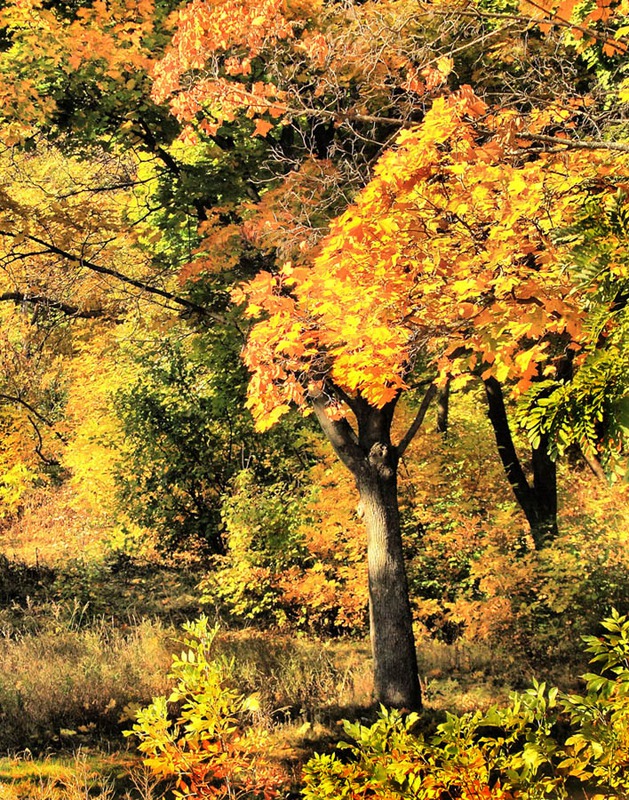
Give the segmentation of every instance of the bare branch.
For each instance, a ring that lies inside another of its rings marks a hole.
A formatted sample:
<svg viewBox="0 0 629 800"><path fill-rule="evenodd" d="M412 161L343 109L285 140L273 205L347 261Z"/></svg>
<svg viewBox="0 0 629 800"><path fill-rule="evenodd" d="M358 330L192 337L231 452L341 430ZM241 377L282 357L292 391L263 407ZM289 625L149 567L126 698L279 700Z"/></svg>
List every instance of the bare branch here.
<svg viewBox="0 0 629 800"><path fill-rule="evenodd" d="M46 457L43 453L43 439L40 431L34 419L30 416L27 417L33 428L38 440L38 444L35 445L35 452L42 462L49 466L59 466L60 462L56 459Z"/></svg>
<svg viewBox="0 0 629 800"><path fill-rule="evenodd" d="M8 402L15 403L21 405L25 408L42 423L51 428L54 434L61 442L66 443L66 439L58 431L54 430L54 424L44 416L27 401L17 395L11 395L0 393L0 400L4 400Z"/></svg>
<svg viewBox="0 0 629 800"><path fill-rule="evenodd" d="M599 140L587 141L583 141L539 134L529 134L523 133L518 135L521 139L552 144L561 145L568 149L602 150L615 151L629 153L629 143L618 142Z"/></svg>
<svg viewBox="0 0 629 800"><path fill-rule="evenodd" d="M590 470L599 480L605 484L608 482L605 472L600 462L594 454L588 453L584 447L579 447L581 454Z"/></svg>
<svg viewBox="0 0 629 800"><path fill-rule="evenodd" d="M26 235L25 238L42 246L46 247L47 251L94 272L112 277L124 283L135 287L142 291L168 300L202 316L211 318L218 321L223 321L219 315L210 313L207 309L193 302L178 296L166 290L155 287L126 275L116 270L96 264L87 259L75 255L37 237L32 235ZM7 231L0 230L0 236L15 238L18 234Z"/></svg>
<svg viewBox="0 0 629 800"><path fill-rule="evenodd" d="M24 303L43 306L55 310L59 311L68 316L84 319L92 319L106 317L105 311L99 308L91 309L81 309L78 307L40 295L30 295L20 292L6 292L0 295L0 302L13 302L18 305Z"/></svg>

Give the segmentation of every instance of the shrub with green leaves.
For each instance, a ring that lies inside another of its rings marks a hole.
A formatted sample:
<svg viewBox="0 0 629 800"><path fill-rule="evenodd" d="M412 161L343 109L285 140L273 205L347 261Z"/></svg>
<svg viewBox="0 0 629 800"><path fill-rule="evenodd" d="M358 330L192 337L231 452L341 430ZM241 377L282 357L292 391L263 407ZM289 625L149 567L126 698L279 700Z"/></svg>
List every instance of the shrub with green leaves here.
<svg viewBox="0 0 629 800"><path fill-rule="evenodd" d="M169 676L174 685L170 695L155 698L151 704L137 713L135 726L124 734L136 736L146 765L157 777L175 783L175 797L198 798L263 798L269 800L277 795L282 779L281 772L267 761L263 753L264 733L247 724L257 707L256 695L246 697L230 686L231 664L226 657L213 657L212 648L218 628L209 626L207 617L202 616L198 620L184 624L183 651L174 656Z"/></svg>
<svg viewBox="0 0 629 800"><path fill-rule="evenodd" d="M606 633L600 637L583 637L599 671L585 675L586 694L564 694L537 681L524 693L513 693L509 707L448 717L431 736L413 733L420 720L416 714L406 715L382 708L379 719L371 726L344 722L345 733L351 741L340 744L336 753L317 755L305 766L304 800L340 800L368 796L374 800L439 800L456 797L460 800L481 800L509 798L566 800L571 797L606 798L626 797L629 790L629 618L615 612L601 623Z"/></svg>

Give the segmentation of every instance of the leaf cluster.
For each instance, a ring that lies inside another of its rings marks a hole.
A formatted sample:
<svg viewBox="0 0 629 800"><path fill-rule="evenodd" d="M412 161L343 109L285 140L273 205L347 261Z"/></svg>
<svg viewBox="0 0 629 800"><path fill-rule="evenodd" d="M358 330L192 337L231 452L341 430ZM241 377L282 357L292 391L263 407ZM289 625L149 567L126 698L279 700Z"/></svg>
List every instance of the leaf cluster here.
<svg viewBox="0 0 629 800"><path fill-rule="evenodd" d="M606 632L600 637L587 637L588 649L601 672L586 675L586 694L566 694L535 681L530 689L512 695L509 707L448 717L433 734L416 733L418 717L382 708L377 722L372 727L345 722L345 733L350 741L341 744L338 753L317 755L305 766L305 800L349 798L366 791L374 798L430 800L446 796L477 800L484 798L567 798L580 790L599 799L616 797L627 791L626 761L629 744L628 662L629 619L614 612L603 623Z"/></svg>

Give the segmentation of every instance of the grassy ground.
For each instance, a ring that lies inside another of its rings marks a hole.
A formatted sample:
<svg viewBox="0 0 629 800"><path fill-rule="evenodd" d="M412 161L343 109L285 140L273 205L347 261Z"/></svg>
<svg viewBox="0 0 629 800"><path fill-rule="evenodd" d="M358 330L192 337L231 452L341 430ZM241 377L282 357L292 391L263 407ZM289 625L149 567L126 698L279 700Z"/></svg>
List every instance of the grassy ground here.
<svg viewBox="0 0 629 800"><path fill-rule="evenodd" d="M13 755L0 762L0 800L88 800L155 800L162 792L145 774L131 743L121 738L121 730L131 727L134 711L156 695L169 692L165 678L179 635L177 629L154 618L123 625L103 618L81 619L31 607L27 630L0 638L0 749ZM341 718L373 719L371 669L368 641L339 640L324 642L247 630L221 634L216 651L231 658L233 683L245 694L257 694L261 702L253 723L267 735L267 754L291 783L297 784L301 765L316 751L330 749L339 738ZM433 721L444 711L483 707L506 698L508 688L491 679L488 653L426 642L419 654L428 714Z"/></svg>
<svg viewBox="0 0 629 800"><path fill-rule="evenodd" d="M173 653L180 651L180 623L200 613L195 584L199 573L195 563L165 565L149 558L121 556L106 549L96 528L85 532L80 520L71 518L59 538L52 535L59 521L42 503L22 515L17 527L4 537L5 549L0 554L0 754L0 800L159 800L166 791L149 777L131 740L121 734L132 725L135 711L169 689L166 677ZM296 787L301 766L314 752L330 749L341 735L341 718L373 720L370 648L367 640L320 640L250 629L223 630L217 640L218 652L231 658L233 684L242 692L259 696L259 708L251 721L266 737L266 754ZM514 667L508 653L466 640L450 645L428 639L418 640L419 665L428 719L433 726L447 711L462 712L505 702L512 685L530 677ZM41 520L49 520L49 540L41 532Z"/></svg>

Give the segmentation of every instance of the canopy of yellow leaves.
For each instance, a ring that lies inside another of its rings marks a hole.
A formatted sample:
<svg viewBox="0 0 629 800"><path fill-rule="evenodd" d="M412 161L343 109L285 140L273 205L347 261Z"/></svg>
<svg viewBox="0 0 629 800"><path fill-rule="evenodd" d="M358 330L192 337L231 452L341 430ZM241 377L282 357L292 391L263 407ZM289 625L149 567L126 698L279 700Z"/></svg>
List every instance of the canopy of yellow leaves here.
<svg viewBox="0 0 629 800"><path fill-rule="evenodd" d="M286 265L277 277L264 272L234 296L239 301L247 300L250 317L266 316L253 327L244 356L253 375L248 402L262 429L271 426L293 402L306 408L308 393L330 380L349 395L361 394L371 405L382 407L404 389L417 355L429 353L444 375L477 368L502 380L515 380L523 391L540 369L553 371L548 351L550 338L578 349L581 333L582 311L564 266L565 253L553 240L552 233L570 223L587 198L613 192L626 180L627 160L615 158L613 187L608 185L609 156L576 150L524 156L518 145L527 138L524 121L512 113L492 114L467 86L451 96L437 98L421 124L400 134L394 147L381 158L373 178L350 207L334 224L311 268ZM541 124L533 114L532 127Z"/></svg>

